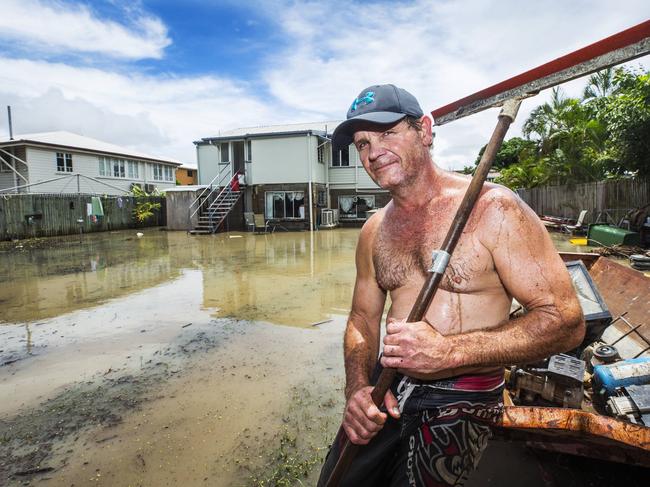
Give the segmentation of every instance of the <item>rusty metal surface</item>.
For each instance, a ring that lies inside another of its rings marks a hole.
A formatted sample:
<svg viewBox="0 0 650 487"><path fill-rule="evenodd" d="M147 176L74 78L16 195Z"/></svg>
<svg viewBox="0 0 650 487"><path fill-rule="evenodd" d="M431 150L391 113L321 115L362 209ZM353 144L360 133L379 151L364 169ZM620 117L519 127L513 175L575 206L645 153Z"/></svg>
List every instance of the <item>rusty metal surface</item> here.
<svg viewBox="0 0 650 487"><path fill-rule="evenodd" d="M506 406L499 424L495 428L497 436L516 441L522 441L531 446L544 449L650 467L650 428L621 421L605 416L580 410L540 407Z"/></svg>
<svg viewBox="0 0 650 487"><path fill-rule="evenodd" d="M625 316L626 320L635 325L641 325L636 331L650 341L650 278L646 277L643 273L621 265L608 258L601 257L594 262L589 271L611 313L615 317L627 312ZM621 321L613 324L623 335L631 328L625 323ZM640 348L645 348L646 344L641 342L638 338ZM636 339L632 334L629 339Z"/></svg>

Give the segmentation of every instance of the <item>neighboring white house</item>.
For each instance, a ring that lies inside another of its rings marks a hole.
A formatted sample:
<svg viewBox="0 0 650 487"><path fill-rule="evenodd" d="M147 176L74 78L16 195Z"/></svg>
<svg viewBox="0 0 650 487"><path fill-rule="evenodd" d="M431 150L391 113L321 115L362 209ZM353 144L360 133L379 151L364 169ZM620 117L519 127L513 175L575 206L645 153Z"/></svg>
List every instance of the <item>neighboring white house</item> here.
<svg viewBox="0 0 650 487"><path fill-rule="evenodd" d="M217 136L204 138L196 142L199 184L224 185L237 172L245 174L244 211L264 214L266 218L287 223L317 221L320 207L339 209L340 220L365 220L367 211L383 206L389 199L388 193L380 189L369 177L360 162L356 150L353 145L333 155L330 141L332 132L340 121L242 128L221 133Z"/></svg>
<svg viewBox="0 0 650 487"><path fill-rule="evenodd" d="M169 187L175 186L176 181L175 174L176 168L182 164L171 159L157 157L94 139L69 132L59 131L18 136L11 140L0 141L0 189L18 193L84 193L122 195L129 191L135 184L150 192L156 188L161 191Z"/></svg>

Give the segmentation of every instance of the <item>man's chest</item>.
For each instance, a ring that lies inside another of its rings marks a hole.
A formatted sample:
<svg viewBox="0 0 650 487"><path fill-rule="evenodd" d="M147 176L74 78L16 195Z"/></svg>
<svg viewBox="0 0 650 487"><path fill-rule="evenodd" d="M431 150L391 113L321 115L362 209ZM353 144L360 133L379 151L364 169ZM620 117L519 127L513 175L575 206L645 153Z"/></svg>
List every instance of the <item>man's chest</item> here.
<svg viewBox="0 0 650 487"><path fill-rule="evenodd" d="M387 291L392 291L411 284L420 286L427 274L432 262L432 251L440 249L450 222L446 217L437 220L405 222L394 224L384 221L376 236L373 247L373 261L378 284ZM490 252L482 245L475 230L464 232L450 260L441 285L441 289L456 293L470 293L479 292L490 285L495 279L498 281Z"/></svg>

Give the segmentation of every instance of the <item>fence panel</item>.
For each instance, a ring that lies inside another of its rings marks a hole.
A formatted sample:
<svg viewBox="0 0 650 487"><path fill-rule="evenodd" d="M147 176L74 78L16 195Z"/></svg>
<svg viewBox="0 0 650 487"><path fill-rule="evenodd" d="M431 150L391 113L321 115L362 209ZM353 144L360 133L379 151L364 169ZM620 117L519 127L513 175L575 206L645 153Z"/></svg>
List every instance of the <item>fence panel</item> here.
<svg viewBox="0 0 650 487"><path fill-rule="evenodd" d="M580 211L584 209L589 210L585 222L594 222L598 215L608 213L611 220L621 219L627 211L650 204L650 179L623 179L621 180L603 181L567 186L548 186L517 190L518 195L538 214L576 219Z"/></svg>
<svg viewBox="0 0 650 487"><path fill-rule="evenodd" d="M94 232L165 225L166 221L166 200L160 197L149 197L144 200L161 203L161 207L150 220L140 223L135 220L133 212L137 202L135 197L127 196L100 196L104 215L94 218L87 214L87 205L92 203L92 195L82 194L0 194L0 240L18 239L34 237L42 237Z"/></svg>

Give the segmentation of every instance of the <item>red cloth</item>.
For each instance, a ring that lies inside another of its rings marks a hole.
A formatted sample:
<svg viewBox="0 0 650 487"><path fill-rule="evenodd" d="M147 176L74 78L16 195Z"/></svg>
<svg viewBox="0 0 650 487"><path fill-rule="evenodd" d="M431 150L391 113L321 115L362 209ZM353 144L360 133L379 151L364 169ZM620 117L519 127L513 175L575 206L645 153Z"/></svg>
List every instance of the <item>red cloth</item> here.
<svg viewBox="0 0 650 487"><path fill-rule="evenodd" d="M231 187L232 191L239 191L240 189L238 174L236 174L234 178L231 181Z"/></svg>

